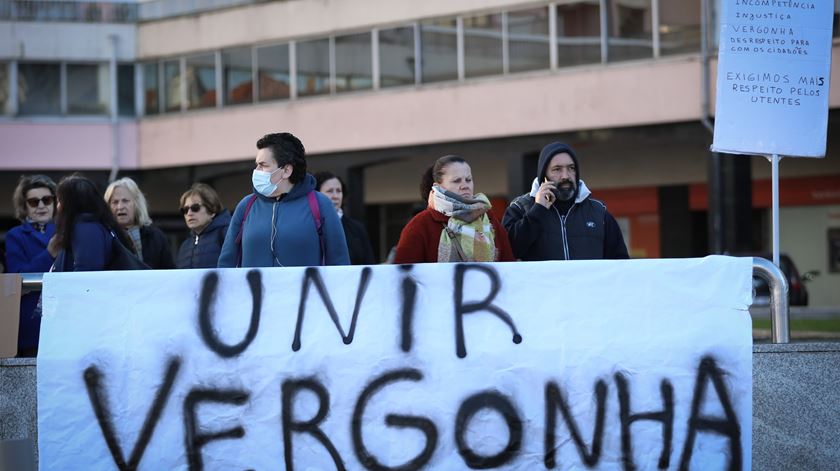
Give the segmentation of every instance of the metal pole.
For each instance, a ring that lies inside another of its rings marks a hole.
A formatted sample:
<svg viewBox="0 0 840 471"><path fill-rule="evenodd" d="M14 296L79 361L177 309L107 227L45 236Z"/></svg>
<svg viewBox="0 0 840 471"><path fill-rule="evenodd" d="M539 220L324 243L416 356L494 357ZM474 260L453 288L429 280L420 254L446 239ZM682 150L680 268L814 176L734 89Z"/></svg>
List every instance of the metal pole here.
<svg viewBox="0 0 840 471"><path fill-rule="evenodd" d="M774 154L770 157L772 169L772 240L773 246L772 250L773 256L773 263L779 268L779 193L779 165L780 157L778 154Z"/></svg>
<svg viewBox="0 0 840 471"><path fill-rule="evenodd" d="M754 274L766 280L770 289L771 301L770 305L771 313L771 341L774 343L789 343L790 339L788 293L789 289L787 279L779 267L760 257L753 257L753 270Z"/></svg>

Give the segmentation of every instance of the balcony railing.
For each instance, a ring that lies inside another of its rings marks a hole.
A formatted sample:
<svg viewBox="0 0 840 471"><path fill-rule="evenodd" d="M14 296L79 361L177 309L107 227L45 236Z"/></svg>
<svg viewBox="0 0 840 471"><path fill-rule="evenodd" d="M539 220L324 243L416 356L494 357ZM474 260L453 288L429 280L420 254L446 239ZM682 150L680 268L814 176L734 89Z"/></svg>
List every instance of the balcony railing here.
<svg viewBox="0 0 840 471"><path fill-rule="evenodd" d="M0 0L0 21L55 22L111 23L136 23L138 19L138 5L134 3L120 2L99 2L32 0Z"/></svg>

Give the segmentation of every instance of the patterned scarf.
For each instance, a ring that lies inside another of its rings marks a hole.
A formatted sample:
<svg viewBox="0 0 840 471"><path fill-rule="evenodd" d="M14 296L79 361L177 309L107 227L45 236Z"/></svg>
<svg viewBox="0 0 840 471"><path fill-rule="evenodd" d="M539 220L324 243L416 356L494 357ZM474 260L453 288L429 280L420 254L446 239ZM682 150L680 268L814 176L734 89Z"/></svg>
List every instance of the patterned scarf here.
<svg viewBox="0 0 840 471"><path fill-rule="evenodd" d="M132 226L126 231L130 237L134 245L135 253L141 261L143 260L142 249L142 243L140 231L140 227L136 226Z"/></svg>
<svg viewBox="0 0 840 471"><path fill-rule="evenodd" d="M465 198L434 185L429 196L429 207L449 217L448 222L441 232L438 249L438 262L460 262L464 261L491 262L496 260L496 252L493 228L486 213L491 207L489 200L484 194L477 194L472 198ZM463 260L453 240L457 241L464 256Z"/></svg>

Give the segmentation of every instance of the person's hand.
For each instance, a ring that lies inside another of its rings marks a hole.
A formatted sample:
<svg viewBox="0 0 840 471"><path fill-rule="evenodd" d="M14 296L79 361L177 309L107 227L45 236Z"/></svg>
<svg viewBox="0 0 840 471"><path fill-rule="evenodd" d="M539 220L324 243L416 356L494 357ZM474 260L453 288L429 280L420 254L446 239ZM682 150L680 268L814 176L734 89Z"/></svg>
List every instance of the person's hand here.
<svg viewBox="0 0 840 471"><path fill-rule="evenodd" d="M47 250L54 259L58 254L60 252L60 248L58 247L56 235L53 235L50 239L47 246Z"/></svg>
<svg viewBox="0 0 840 471"><path fill-rule="evenodd" d="M556 184L549 181L547 181L542 183L537 192L535 198L536 203L541 205L548 209L555 201L555 196L553 192L556 188Z"/></svg>

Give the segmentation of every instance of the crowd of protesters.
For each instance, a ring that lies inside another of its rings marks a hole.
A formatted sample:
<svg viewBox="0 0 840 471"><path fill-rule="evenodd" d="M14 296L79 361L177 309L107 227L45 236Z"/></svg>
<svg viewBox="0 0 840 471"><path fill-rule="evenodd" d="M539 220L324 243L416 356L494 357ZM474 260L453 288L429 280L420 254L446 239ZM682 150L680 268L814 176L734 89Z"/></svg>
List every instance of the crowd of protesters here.
<svg viewBox="0 0 840 471"><path fill-rule="evenodd" d="M14 191L13 203L20 225L7 232L5 270L10 273L26 273L132 269L267 267L366 264L375 263L371 242L362 223L345 215L342 206L346 188L342 180L331 172L308 173L304 145L290 133L274 133L258 139L251 193L242 198L232 213L223 207L216 191L205 183L196 183L180 196L179 207L189 234L174 258L167 237L151 220L145 195L131 178L122 178L109 184L103 195L94 182L78 174L63 178L57 185L45 175L23 175ZM519 260L562 260L629 257L617 224L601 202L594 200L579 175L578 157L568 145L551 142L541 153L532 191L513 200L501 223L490 211L490 200L482 193L475 192L471 166L462 156L446 155L434 162L421 178L421 197L428 205L405 225L391 259L395 263L474 262L503 262ZM21 357L37 354L40 320L37 292L21 298L18 350Z"/></svg>

